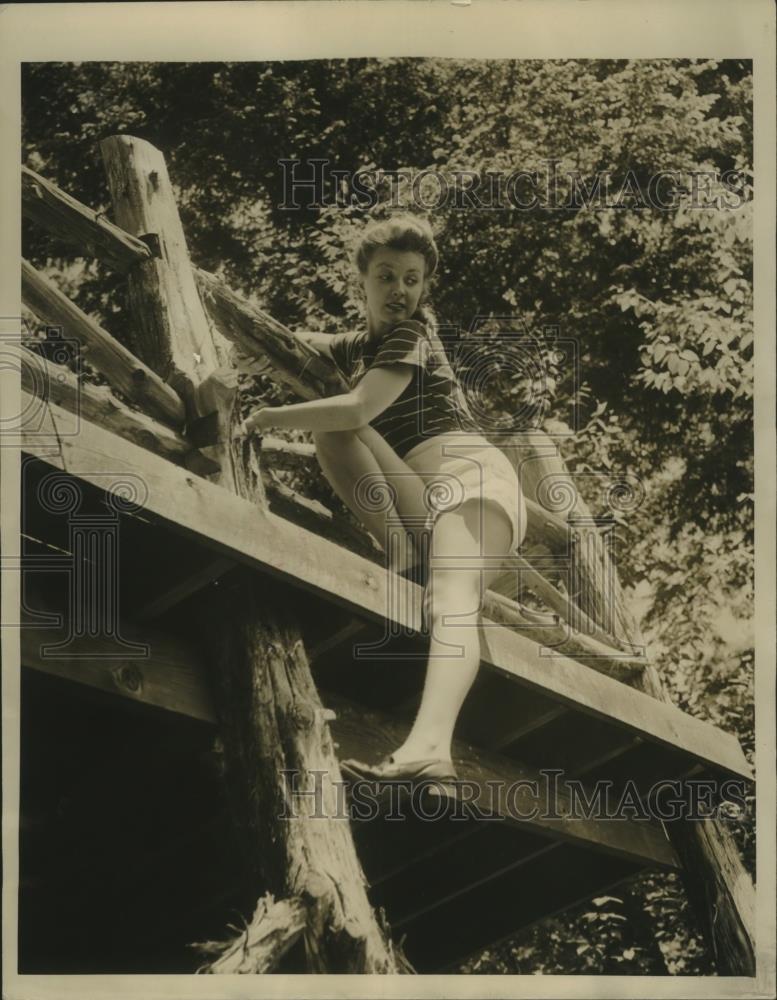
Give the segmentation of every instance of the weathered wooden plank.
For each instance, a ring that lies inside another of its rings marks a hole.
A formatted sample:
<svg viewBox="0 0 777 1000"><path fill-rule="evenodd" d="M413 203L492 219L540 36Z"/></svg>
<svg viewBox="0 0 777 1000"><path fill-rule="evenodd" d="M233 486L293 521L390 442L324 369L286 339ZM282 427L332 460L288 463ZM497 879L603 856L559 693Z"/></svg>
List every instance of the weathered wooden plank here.
<svg viewBox="0 0 777 1000"><path fill-rule="evenodd" d="M615 822L610 819L573 815L574 811L563 781L559 781L554 808L543 809L542 799L547 783L539 771L519 762L454 741L453 755L461 781L470 784L472 808L495 818L480 822L504 822L520 831L529 831L639 862L673 869L676 863L666 836L658 823L625 819ZM408 727L407 723L364 708L330 692L326 696L326 705L337 714L332 726L341 758L351 757L368 760L383 756L401 741ZM534 786L541 790L539 796L532 794ZM537 806L537 815L531 815Z"/></svg>
<svg viewBox="0 0 777 1000"><path fill-rule="evenodd" d="M332 634L310 646L308 650L309 658L313 664L330 652L348 648L355 641L361 639L371 631L370 625L360 618L353 618L341 626Z"/></svg>
<svg viewBox="0 0 777 1000"><path fill-rule="evenodd" d="M81 380L65 366L57 364L22 346L21 383L27 393L53 402L82 419L98 425L138 445L197 472L198 456L204 459L188 440L172 428L141 411L128 406L116 397L108 386L98 386Z"/></svg>
<svg viewBox="0 0 777 1000"><path fill-rule="evenodd" d="M360 526L334 513L320 502L306 498L285 485L272 469L267 470L263 468L262 472L267 499L271 510L281 516L322 536L337 542L382 565L385 556L370 533Z"/></svg>
<svg viewBox="0 0 777 1000"><path fill-rule="evenodd" d="M122 623L122 637L148 643L151 652L147 659L100 659L102 649L115 656L115 645L89 636L75 637L63 656L46 655L45 647L69 637L69 623L63 619L57 628L40 628L25 612L21 634L21 665L213 723L215 719L201 653L195 643L188 643L145 625L141 630L129 623ZM478 784L480 791L472 803L487 812L495 811L522 830L527 822L548 835L661 866L674 867L674 860L660 826L572 817L568 797L562 793L555 802L559 818L541 816L531 820L520 817L529 813L538 802L529 792L517 789L514 806L508 797L518 781L537 781L542 789L541 775L516 762L455 746L461 779ZM331 725L340 758L378 756L387 751L407 724L371 712L329 693L323 700L337 714ZM58 615L58 611L36 595L36 610Z"/></svg>
<svg viewBox="0 0 777 1000"><path fill-rule="evenodd" d="M279 813L284 801L286 768L324 772L322 795L329 804L336 798L337 762L326 717L311 675L295 612L279 588L269 588L267 579L254 578L242 589L214 588L199 608L201 619L195 628L210 657L224 753L225 780L244 839L247 858L268 892L295 905L305 914L293 931L304 940L305 968L312 972L396 973L403 970L401 955L370 905L362 871L348 826L334 819L322 823L307 805L300 808L297 823L284 822ZM199 296L163 154L143 140L116 135L101 143L118 220L131 232L153 234L161 256L129 272L130 301L144 340L140 354L185 388L188 420L206 418L216 428L210 457L219 463L218 484L251 504L266 507L266 495L251 441L232 438L236 422L237 375L228 358L226 341L210 325ZM251 922L215 961L209 948L208 972L258 972L272 968L291 940L280 935L272 897L257 904ZM270 936L266 951L257 943Z"/></svg>
<svg viewBox="0 0 777 1000"><path fill-rule="evenodd" d="M237 390L237 374L229 360L228 345L210 323L198 293L184 233L163 154L146 141L127 135L111 135L100 143L116 219L124 230L154 246L154 255L136 265L127 275L128 301L132 313L135 348L140 357L181 395L186 407L187 434L202 417L215 416L212 444L203 451L219 468L212 475L228 489L235 489L235 472L230 455L230 429L236 419L234 403Z"/></svg>
<svg viewBox="0 0 777 1000"><path fill-rule="evenodd" d="M377 903L381 897L374 891L412 869L420 882L426 869L425 862L436 857L439 852L456 843L467 843L473 852L480 850L484 842L484 834L495 825L472 819L465 820L442 817L438 820L430 822L420 818L414 823L412 813L404 822L391 825L385 823L379 828L377 824L362 823L366 831L359 839L360 850L373 894L373 898ZM511 828L513 840L517 839L516 832ZM548 843L543 836L542 843Z"/></svg>
<svg viewBox="0 0 777 1000"><path fill-rule="evenodd" d="M85 421L78 436L62 438L58 464L79 478L105 488L105 468L139 475L148 488L145 512L204 545L243 564L294 583L377 623L388 619L408 631L421 631L421 588L413 592L413 602L387 600L387 573L362 557L255 507L212 483L199 478ZM735 737L562 656L544 656L537 644L513 630L487 623L480 633L482 661L519 683L581 711L601 717L654 742L682 750L691 757L730 774L750 776L750 768ZM48 462L50 449L34 436L25 441L23 450ZM49 403L49 419L62 421L63 410ZM392 586L416 587L396 577Z"/></svg>
<svg viewBox="0 0 777 1000"><path fill-rule="evenodd" d="M266 458L269 464L276 468L287 469L298 471L317 464L316 448L312 443L304 442L293 442L268 434L261 437L260 445L262 458Z"/></svg>
<svg viewBox="0 0 777 1000"><path fill-rule="evenodd" d="M527 585L555 612L566 622L575 633L589 636L606 648L610 648L613 652L617 650L623 650L622 644L614 637L603 630L579 608L563 594L526 560L520 557L516 560L518 568Z"/></svg>
<svg viewBox="0 0 777 1000"><path fill-rule="evenodd" d="M148 647L148 656L123 658L115 642L88 635L74 635L66 608L53 605L40 591L27 587L29 608L22 608L20 639L20 659L23 666L133 700L211 723L216 721L211 696L196 644L174 637L146 623L140 628L126 622L121 622L119 633L126 642ZM41 626L33 611L59 619L59 625ZM67 641L67 649L47 651L47 648Z"/></svg>
<svg viewBox="0 0 777 1000"><path fill-rule="evenodd" d="M22 260L22 299L32 312L46 323L63 328L65 336L75 338L89 353L90 363L94 364L111 384L127 398L172 427L181 428L185 421L185 406L176 392L160 377L72 302L28 262Z"/></svg>
<svg viewBox="0 0 777 1000"><path fill-rule="evenodd" d="M562 719L569 714L569 707L562 705L553 705L541 713L525 719L491 740L488 745L489 749L502 751L507 750L538 730L543 729L556 720Z"/></svg>
<svg viewBox="0 0 777 1000"><path fill-rule="evenodd" d="M197 571L188 573L173 585L156 594L144 605L133 613L133 620L138 623L149 622L166 612L226 573L236 565L234 560L224 557L211 558Z"/></svg>
<svg viewBox="0 0 777 1000"><path fill-rule="evenodd" d="M195 269L194 274L209 315L221 335L244 354L261 358L272 369L274 380L285 385L303 400L311 399L347 391L347 387L332 362L325 358L273 317L228 287L213 275L200 269Z"/></svg>
<svg viewBox="0 0 777 1000"><path fill-rule="evenodd" d="M495 882L508 873L527 865L537 863L539 858L558 849L561 843L501 825L481 823L478 835L465 840L450 840L439 846L438 850L418 860L380 885L380 892L375 894L376 901L385 906L397 927L412 923L427 914L434 920L434 911L479 888Z"/></svg>
<svg viewBox="0 0 777 1000"><path fill-rule="evenodd" d="M153 254L146 244L106 219L103 213L94 211L28 167L22 164L22 215L42 226L58 238L94 256L114 270L125 273L137 263L150 258Z"/></svg>

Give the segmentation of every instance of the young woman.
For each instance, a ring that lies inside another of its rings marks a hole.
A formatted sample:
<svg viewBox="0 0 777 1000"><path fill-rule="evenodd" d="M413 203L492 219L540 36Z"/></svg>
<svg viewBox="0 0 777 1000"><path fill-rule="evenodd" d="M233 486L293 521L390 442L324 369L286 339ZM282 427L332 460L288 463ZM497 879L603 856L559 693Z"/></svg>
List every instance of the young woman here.
<svg viewBox="0 0 777 1000"><path fill-rule="evenodd" d="M342 395L287 406L259 408L242 424L245 433L277 426L312 430L320 466L335 491L387 550L391 533L406 531L405 539L417 561L426 548L429 554L424 600L425 622L431 633L429 660L421 703L413 725L402 745L375 766L352 760L341 763L345 776L385 780L456 779L451 750L454 726L463 702L476 676L480 660L479 615L485 592L500 570L501 560L521 543L525 530L525 508L518 479L510 461L481 434L443 349L426 302L429 283L437 268L438 253L430 226L418 217L405 214L366 226L353 256L366 306L366 328L349 334L300 334L309 344L333 360L351 387ZM390 499L382 505L369 501L377 484Z"/></svg>

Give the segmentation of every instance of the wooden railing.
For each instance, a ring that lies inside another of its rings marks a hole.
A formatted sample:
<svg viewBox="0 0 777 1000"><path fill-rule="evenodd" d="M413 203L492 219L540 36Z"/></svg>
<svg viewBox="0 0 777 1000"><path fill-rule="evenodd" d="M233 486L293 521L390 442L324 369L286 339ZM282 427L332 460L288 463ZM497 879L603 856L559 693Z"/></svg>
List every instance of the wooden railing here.
<svg viewBox="0 0 777 1000"><path fill-rule="evenodd" d="M110 390L79 382L69 372L60 378L47 378L52 399L67 410L82 406L82 415L203 475L215 470L208 457L208 446L217 444L197 433L206 416L197 405L190 376L170 369L164 381L25 261L23 265L23 301L30 311L46 323L64 328L80 345L90 364L132 405L121 402ZM304 400L344 391L346 386L331 362L317 353L294 333L206 271L193 268L198 290L208 316L221 337L244 355L260 358L274 378ZM520 559L502 581L518 581L544 603L550 613L540 615L502 593L497 581L484 606L485 617L526 632L530 637L607 674L627 679L644 667L644 657L604 630L525 559ZM139 263L154 260L153 239L145 242L122 230L27 167L22 168L23 213L63 241L91 250L102 263L129 276ZM570 533L566 523L529 496L527 542L563 554L568 552ZM294 519L295 512L315 522L316 508L266 472L264 481L274 502ZM313 475L318 470L313 447L302 448L273 439L264 447L264 454L275 463L304 460ZM336 520L336 530L359 551L379 553L367 532L342 517ZM234 373L220 365L216 378L234 388ZM333 516L318 504L319 523L331 527ZM31 377L24 386L34 392Z"/></svg>

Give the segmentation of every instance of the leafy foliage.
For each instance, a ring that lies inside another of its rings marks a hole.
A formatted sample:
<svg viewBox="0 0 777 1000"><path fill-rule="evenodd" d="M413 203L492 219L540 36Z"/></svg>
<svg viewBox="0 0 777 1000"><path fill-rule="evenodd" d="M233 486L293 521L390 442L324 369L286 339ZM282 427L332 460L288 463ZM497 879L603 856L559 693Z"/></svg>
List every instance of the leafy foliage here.
<svg viewBox="0 0 777 1000"><path fill-rule="evenodd" d="M463 343L498 357L483 405L491 421L510 421L529 396L544 427L558 436L571 469L592 506L602 513L602 496L589 491L595 476L629 474L641 482L645 500L625 517L616 510L618 567L670 692L681 707L736 733L749 756L753 751L753 551L752 106L750 64L742 60L534 61L401 59L258 63L44 63L23 65L24 161L88 204L111 214L98 142L114 132L142 136L164 151L175 187L192 257L292 327L333 331L362 322L362 305L346 253L360 222L392 201L409 205L414 194L398 177L383 180L377 209L353 196L348 184L330 185L324 205L304 199L291 211L281 161L325 159L338 169L426 171L430 190L453 189L457 172L469 171L481 195L443 204L432 215L442 254L433 303L440 320L464 331ZM467 963L468 971L699 974L712 968L675 879L648 873L622 891L554 918ZM123 283L25 223L25 256L60 279L80 305L131 346L133 328L123 300ZM555 163L555 201L495 210L484 205L489 175L525 172L521 196L552 174ZM499 362L500 334L528 329L537 340L542 378ZM676 195L664 209L641 203L660 172L675 172ZM751 872L754 867L753 814L733 827ZM286 396L261 377L246 384L247 397L285 401ZM580 205L605 172L616 199ZM566 366L553 361L561 341L571 345ZM634 938L634 928L647 922L655 933Z"/></svg>

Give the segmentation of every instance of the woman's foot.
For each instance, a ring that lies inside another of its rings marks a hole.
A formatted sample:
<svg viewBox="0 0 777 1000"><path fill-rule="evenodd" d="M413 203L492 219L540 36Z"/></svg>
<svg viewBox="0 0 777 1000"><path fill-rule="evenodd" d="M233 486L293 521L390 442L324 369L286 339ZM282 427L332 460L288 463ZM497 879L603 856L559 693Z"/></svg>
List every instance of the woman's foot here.
<svg viewBox="0 0 777 1000"><path fill-rule="evenodd" d="M430 745L426 744L422 746L407 744L394 751L388 759L397 764L406 764L410 762L421 760L436 760L446 762L452 766L450 748L441 744Z"/></svg>
<svg viewBox="0 0 777 1000"><path fill-rule="evenodd" d="M342 761L340 766L344 775L355 780L361 779L366 780L389 782L403 781L415 784L433 781L456 781L458 777L451 759L430 758L398 761L394 759L394 755L389 755L375 765L371 765L352 759Z"/></svg>

